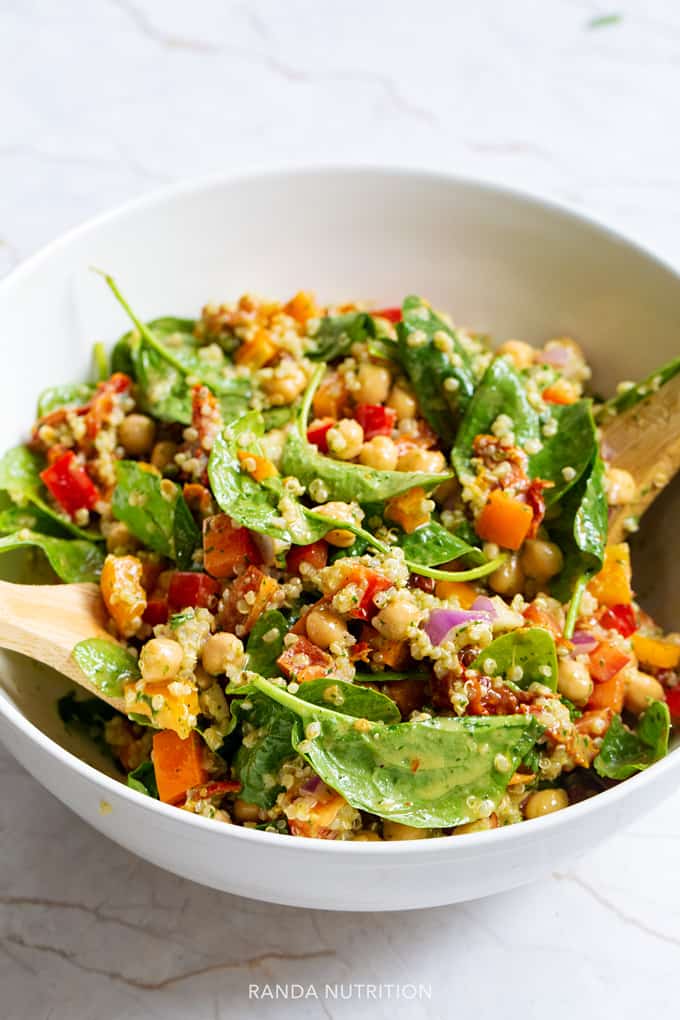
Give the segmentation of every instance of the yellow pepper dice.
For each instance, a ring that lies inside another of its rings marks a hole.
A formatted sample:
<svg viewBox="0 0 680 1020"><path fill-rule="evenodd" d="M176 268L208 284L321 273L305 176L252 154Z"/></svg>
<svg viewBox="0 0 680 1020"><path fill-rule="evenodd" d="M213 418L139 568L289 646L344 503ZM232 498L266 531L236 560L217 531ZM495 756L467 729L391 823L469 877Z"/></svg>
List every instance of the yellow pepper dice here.
<svg viewBox="0 0 680 1020"><path fill-rule="evenodd" d="M639 634L634 634L632 638L633 647L640 663L645 666L661 669L674 669L680 662L680 646L666 640L646 636Z"/></svg>
<svg viewBox="0 0 680 1020"><path fill-rule="evenodd" d="M588 586L590 593L602 604L608 607L624 604L629 604L632 600L630 552L627 543L620 543L607 546L605 551L604 562L601 571L595 575Z"/></svg>
<svg viewBox="0 0 680 1020"><path fill-rule="evenodd" d="M195 726L199 710L198 691L191 685L181 682L179 683L188 689L181 693L173 693L170 689L173 684L158 682L145 683L142 690L138 690L138 682L129 682L124 685L125 707L126 713L143 716L149 719L157 728L173 730L184 740ZM164 699L157 709L154 705L154 699Z"/></svg>

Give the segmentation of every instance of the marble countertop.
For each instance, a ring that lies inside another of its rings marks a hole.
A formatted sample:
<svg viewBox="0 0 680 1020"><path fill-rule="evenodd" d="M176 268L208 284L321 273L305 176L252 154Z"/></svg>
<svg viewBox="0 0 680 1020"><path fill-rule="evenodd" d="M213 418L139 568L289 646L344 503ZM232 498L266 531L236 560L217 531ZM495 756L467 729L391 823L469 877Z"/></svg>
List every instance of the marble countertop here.
<svg viewBox="0 0 680 1020"><path fill-rule="evenodd" d="M5 0L0 6L0 274L50 239L99 211L175 180L270 161L415 163L505 183L568 202L625 232L680 266L679 110L680 102L680 9L674 0L616 0L611 7L596 0L488 0L483 4L437 0L385 5L362 2L185 0ZM276 907L218 894L168 875L106 841L40 788L4 751L0 751L0 1014L4 1020L215 1019L230 1017L539 1017L566 1018L585 1010L592 1016L671 1015L670 993L680 960L680 794L590 855L524 889L470 904L401 914L331 914ZM264 999L278 982L302 999ZM423 986L417 999L394 998L405 982ZM618 14L597 27L592 19ZM381 988L369 1000L366 984Z"/></svg>

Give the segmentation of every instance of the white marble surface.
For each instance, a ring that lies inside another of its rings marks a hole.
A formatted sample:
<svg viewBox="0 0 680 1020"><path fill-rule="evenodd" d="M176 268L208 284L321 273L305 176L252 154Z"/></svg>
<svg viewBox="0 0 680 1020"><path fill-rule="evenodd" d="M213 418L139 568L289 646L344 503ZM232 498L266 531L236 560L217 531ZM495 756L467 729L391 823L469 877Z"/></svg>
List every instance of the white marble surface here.
<svg viewBox="0 0 680 1020"><path fill-rule="evenodd" d="M270 161L406 161L501 181L570 202L621 229L680 265L679 111L680 87L680 8L674 0L581 0L375 2L180 0L0 0L0 271L6 271L49 239L104 208L177 179ZM0 1015L4 1020L268 1017L571 1017L575 1014L670 1017L680 954L680 794L562 874L541 879L529 888L464 906L393 915L337 915L273 907L211 892L163 873L103 840L48 795L2 751L0 755ZM383 1000L248 1002L249 983L313 983L321 996L325 983L383 983ZM430 996L415 1002L387 1001L389 983L429 984ZM589 30L590 18L614 11L623 15L618 24Z"/></svg>

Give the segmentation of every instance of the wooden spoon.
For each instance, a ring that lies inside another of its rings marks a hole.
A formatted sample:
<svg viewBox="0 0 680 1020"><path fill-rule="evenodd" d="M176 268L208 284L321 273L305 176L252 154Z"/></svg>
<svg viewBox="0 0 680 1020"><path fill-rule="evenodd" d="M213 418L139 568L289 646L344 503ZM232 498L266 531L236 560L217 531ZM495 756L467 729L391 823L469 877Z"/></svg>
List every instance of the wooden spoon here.
<svg viewBox="0 0 680 1020"><path fill-rule="evenodd" d="M84 675L72 657L72 650L78 642L90 638L101 638L114 642L112 636L105 628L107 614L97 585L91 583L55 585L21 585L0 581L0 647L24 654L55 669L119 711L124 711L124 699L106 696Z"/></svg>
<svg viewBox="0 0 680 1020"><path fill-rule="evenodd" d="M604 458L611 466L629 471L635 483L635 494L629 502L610 510L608 543L623 541L632 529L625 527L631 518L636 521L674 476L680 467L680 375L677 375L647 398L605 423L602 432L602 450Z"/></svg>

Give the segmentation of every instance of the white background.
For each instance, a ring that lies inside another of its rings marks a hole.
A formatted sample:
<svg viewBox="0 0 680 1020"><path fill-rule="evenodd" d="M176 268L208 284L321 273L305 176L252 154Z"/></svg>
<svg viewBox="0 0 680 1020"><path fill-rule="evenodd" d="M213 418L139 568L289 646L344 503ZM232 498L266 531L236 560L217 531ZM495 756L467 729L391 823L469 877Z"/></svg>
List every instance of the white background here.
<svg viewBox="0 0 680 1020"><path fill-rule="evenodd" d="M6 271L55 235L114 204L182 178L272 162L382 162L418 164L498 181L564 200L622 230L680 266L680 6L673 0L582 0L421 0L417 3L230 0L0 0L0 271ZM0 752L0 1015L3 1020L104 1020L108 1018L180 1020L233 1017L485 1017L671 1016L680 958L680 795L570 868L518 891L468 905L404 914L338 915L274 907L218 894L167 875L103 840L36 785L5 752ZM249 983L335 982L429 983L432 997L420 1002L247 1002ZM594 15L620 13L618 24L591 29Z"/></svg>

